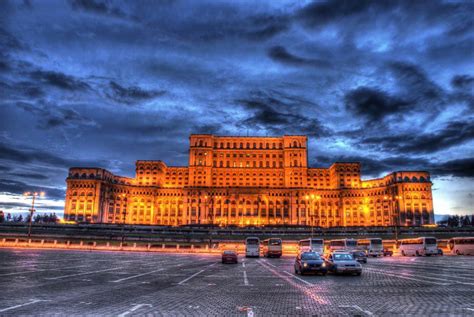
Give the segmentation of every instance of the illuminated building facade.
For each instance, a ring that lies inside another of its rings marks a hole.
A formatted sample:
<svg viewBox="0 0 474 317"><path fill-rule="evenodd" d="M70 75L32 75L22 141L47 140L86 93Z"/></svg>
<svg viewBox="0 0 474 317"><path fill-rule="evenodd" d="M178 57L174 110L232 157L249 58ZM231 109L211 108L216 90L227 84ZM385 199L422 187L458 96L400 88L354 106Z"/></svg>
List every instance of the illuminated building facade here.
<svg viewBox="0 0 474 317"><path fill-rule="evenodd" d="M361 165L356 162L336 162L328 168L308 168L307 136L286 135L281 137L243 137L198 134L190 136L189 166L167 166L163 161L137 161L135 178L117 176L102 168L70 168L67 183L65 219L86 222L168 225L201 224L238 225L311 225L323 227L342 226L365 226L418 225L434 223L430 174L423 171L401 171L391 173L382 178L361 181Z"/></svg>

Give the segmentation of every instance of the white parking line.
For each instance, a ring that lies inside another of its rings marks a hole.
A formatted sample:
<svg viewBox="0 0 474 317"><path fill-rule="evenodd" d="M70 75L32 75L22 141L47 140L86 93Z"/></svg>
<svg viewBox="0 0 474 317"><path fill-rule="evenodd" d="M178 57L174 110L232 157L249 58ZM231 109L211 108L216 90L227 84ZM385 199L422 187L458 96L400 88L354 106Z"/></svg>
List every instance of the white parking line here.
<svg viewBox="0 0 474 317"><path fill-rule="evenodd" d="M80 273L67 275L56 277L50 278L46 278L44 279L51 280L55 280L70 277L86 275L91 274L103 272L115 270L122 269L122 267L117 267L119 268L115 268L102 270L87 272Z"/></svg>
<svg viewBox="0 0 474 317"><path fill-rule="evenodd" d="M205 271L208 268L213 266L218 262L216 262L212 264L207 266L207 267L200 271L194 274L178 283L178 285L181 285L189 280Z"/></svg>
<svg viewBox="0 0 474 317"><path fill-rule="evenodd" d="M245 269L246 265L245 267L245 263L246 262L242 261L242 265Z"/></svg>
<svg viewBox="0 0 474 317"><path fill-rule="evenodd" d="M412 277L405 276L398 274L394 274L376 270L368 268L363 269L369 271L370 271L375 273L384 275L396 277L404 279L413 280L421 282L429 283L439 285L449 285L452 283L440 283L432 281L425 280Z"/></svg>
<svg viewBox="0 0 474 317"><path fill-rule="evenodd" d="M128 277L112 281L109 282L111 282L116 283L124 281L135 278L151 274L157 272L165 270L163 269L164 268L160 269L144 273Z"/></svg>
<svg viewBox="0 0 474 317"><path fill-rule="evenodd" d="M80 266L64 268L48 269L31 270L31 271L16 272L10 273L0 274L0 276L5 276L18 275L23 274L40 272L49 271L55 271L68 269L72 269L85 267L89 267L89 265L82 265Z"/></svg>
<svg viewBox="0 0 474 317"><path fill-rule="evenodd" d="M150 304L133 304L134 306L130 309L121 314L118 315L118 317L123 317L137 310L142 307L154 307Z"/></svg>
<svg viewBox="0 0 474 317"><path fill-rule="evenodd" d="M303 279L298 277L299 276L296 276L293 274L287 271L285 271L283 272L290 276L300 281L306 283L304 284L310 285L312 286L313 284Z"/></svg>
<svg viewBox="0 0 474 317"><path fill-rule="evenodd" d="M244 269L243 274L244 282L245 286L248 286L249 284L246 271Z"/></svg>
<svg viewBox="0 0 474 317"><path fill-rule="evenodd" d="M373 316L373 313L369 311L365 310L363 310L360 306L356 305L341 305L337 307L344 308L354 308L370 316Z"/></svg>
<svg viewBox="0 0 474 317"><path fill-rule="evenodd" d="M277 266L273 265L273 264L268 262L267 260L263 260L265 263L275 268L277 268Z"/></svg>
<svg viewBox="0 0 474 317"><path fill-rule="evenodd" d="M450 284L457 283L455 284L474 285L474 283L464 282L459 281L452 279L446 279L438 277L435 277L429 276L425 274L423 277L424 278L433 280L437 280L446 282ZM413 275L403 272L387 271L383 271L387 273L398 274L405 276L413 277Z"/></svg>
<svg viewBox="0 0 474 317"><path fill-rule="evenodd" d="M29 302L22 304L17 305L6 308L0 310L0 314L1 313L12 310L18 308L26 306L40 302L44 302L49 301L51 300L42 300L34 299Z"/></svg>
<svg viewBox="0 0 474 317"><path fill-rule="evenodd" d="M178 285L181 285L189 280L205 271L206 270L202 270L198 272L185 279L178 283Z"/></svg>
<svg viewBox="0 0 474 317"><path fill-rule="evenodd" d="M442 274L446 272L438 270L435 272L427 272L425 269L428 267L419 267L412 265L403 265L393 264L391 263L389 267L393 270L394 269L399 268L408 269L412 270L414 274L419 273L414 271L421 271L423 275L424 276L431 275L437 277L444 277L450 280L453 279L457 279L455 278L466 280L470 280L474 281L474 278L472 274L463 274L459 272L450 272L454 274ZM383 267L376 265L378 266L373 266L373 268L381 269Z"/></svg>

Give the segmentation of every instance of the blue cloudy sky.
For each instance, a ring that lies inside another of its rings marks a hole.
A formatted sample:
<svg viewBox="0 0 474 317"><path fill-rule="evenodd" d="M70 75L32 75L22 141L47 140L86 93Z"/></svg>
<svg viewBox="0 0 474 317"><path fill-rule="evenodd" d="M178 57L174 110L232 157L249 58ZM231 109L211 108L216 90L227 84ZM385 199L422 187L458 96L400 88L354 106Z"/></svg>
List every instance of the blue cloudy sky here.
<svg viewBox="0 0 474 317"><path fill-rule="evenodd" d="M435 213L474 213L474 1L186 1L104 1L96 0L46 1L4 1L0 2L0 210L26 211L28 201L20 195L26 190L43 189L47 193L38 210L62 210L67 170L69 166L100 166L122 175L133 176L135 159L162 159L170 165L186 165L189 133L207 133L242 135L305 134L309 136L309 160L312 166L327 167L336 160L362 161L364 178L376 177L392 171L405 169L426 170L432 172Z"/></svg>

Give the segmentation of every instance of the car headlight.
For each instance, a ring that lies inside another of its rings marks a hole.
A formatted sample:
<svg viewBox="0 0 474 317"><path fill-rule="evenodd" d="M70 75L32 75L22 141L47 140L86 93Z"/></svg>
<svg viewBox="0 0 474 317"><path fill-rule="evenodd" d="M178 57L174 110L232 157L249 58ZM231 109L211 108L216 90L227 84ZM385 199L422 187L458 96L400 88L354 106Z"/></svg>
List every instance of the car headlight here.
<svg viewBox="0 0 474 317"><path fill-rule="evenodd" d="M303 263L303 267L307 267L309 265L306 263L307 262Z"/></svg>
<svg viewBox="0 0 474 317"><path fill-rule="evenodd" d="M322 267L326 267L326 263L323 262L322 265Z"/></svg>

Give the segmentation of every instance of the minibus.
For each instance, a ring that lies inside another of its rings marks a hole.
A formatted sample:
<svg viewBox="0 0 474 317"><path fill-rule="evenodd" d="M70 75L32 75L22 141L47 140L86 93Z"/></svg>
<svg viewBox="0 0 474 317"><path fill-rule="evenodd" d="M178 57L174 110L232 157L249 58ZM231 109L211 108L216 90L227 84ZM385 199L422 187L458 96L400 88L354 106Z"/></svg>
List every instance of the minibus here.
<svg viewBox="0 0 474 317"><path fill-rule="evenodd" d="M337 240L331 240L329 246L329 251L332 252L337 250L341 250L350 251L357 249L357 240L353 239L339 239Z"/></svg>
<svg viewBox="0 0 474 317"><path fill-rule="evenodd" d="M367 255L375 257L379 256L383 256L383 248L382 239L380 238L368 238L366 239L361 239L357 240L357 245L358 249L366 251Z"/></svg>
<svg viewBox="0 0 474 317"><path fill-rule="evenodd" d="M260 253L260 239L257 237L247 237L245 241L245 253L246 257L259 257Z"/></svg>
<svg viewBox="0 0 474 317"><path fill-rule="evenodd" d="M437 255L438 253L437 240L433 237L419 237L421 238L404 239L400 241L399 250L402 256L413 255L419 256L426 255L424 256Z"/></svg>
<svg viewBox="0 0 474 317"><path fill-rule="evenodd" d="M474 237L455 237L448 240L448 248L452 254L461 255L474 255Z"/></svg>
<svg viewBox="0 0 474 317"><path fill-rule="evenodd" d="M309 252L311 251L319 253L321 256L324 252L324 241L323 239L313 238L307 238L309 239L304 239L299 241L298 245L298 249L299 253L304 252Z"/></svg>

